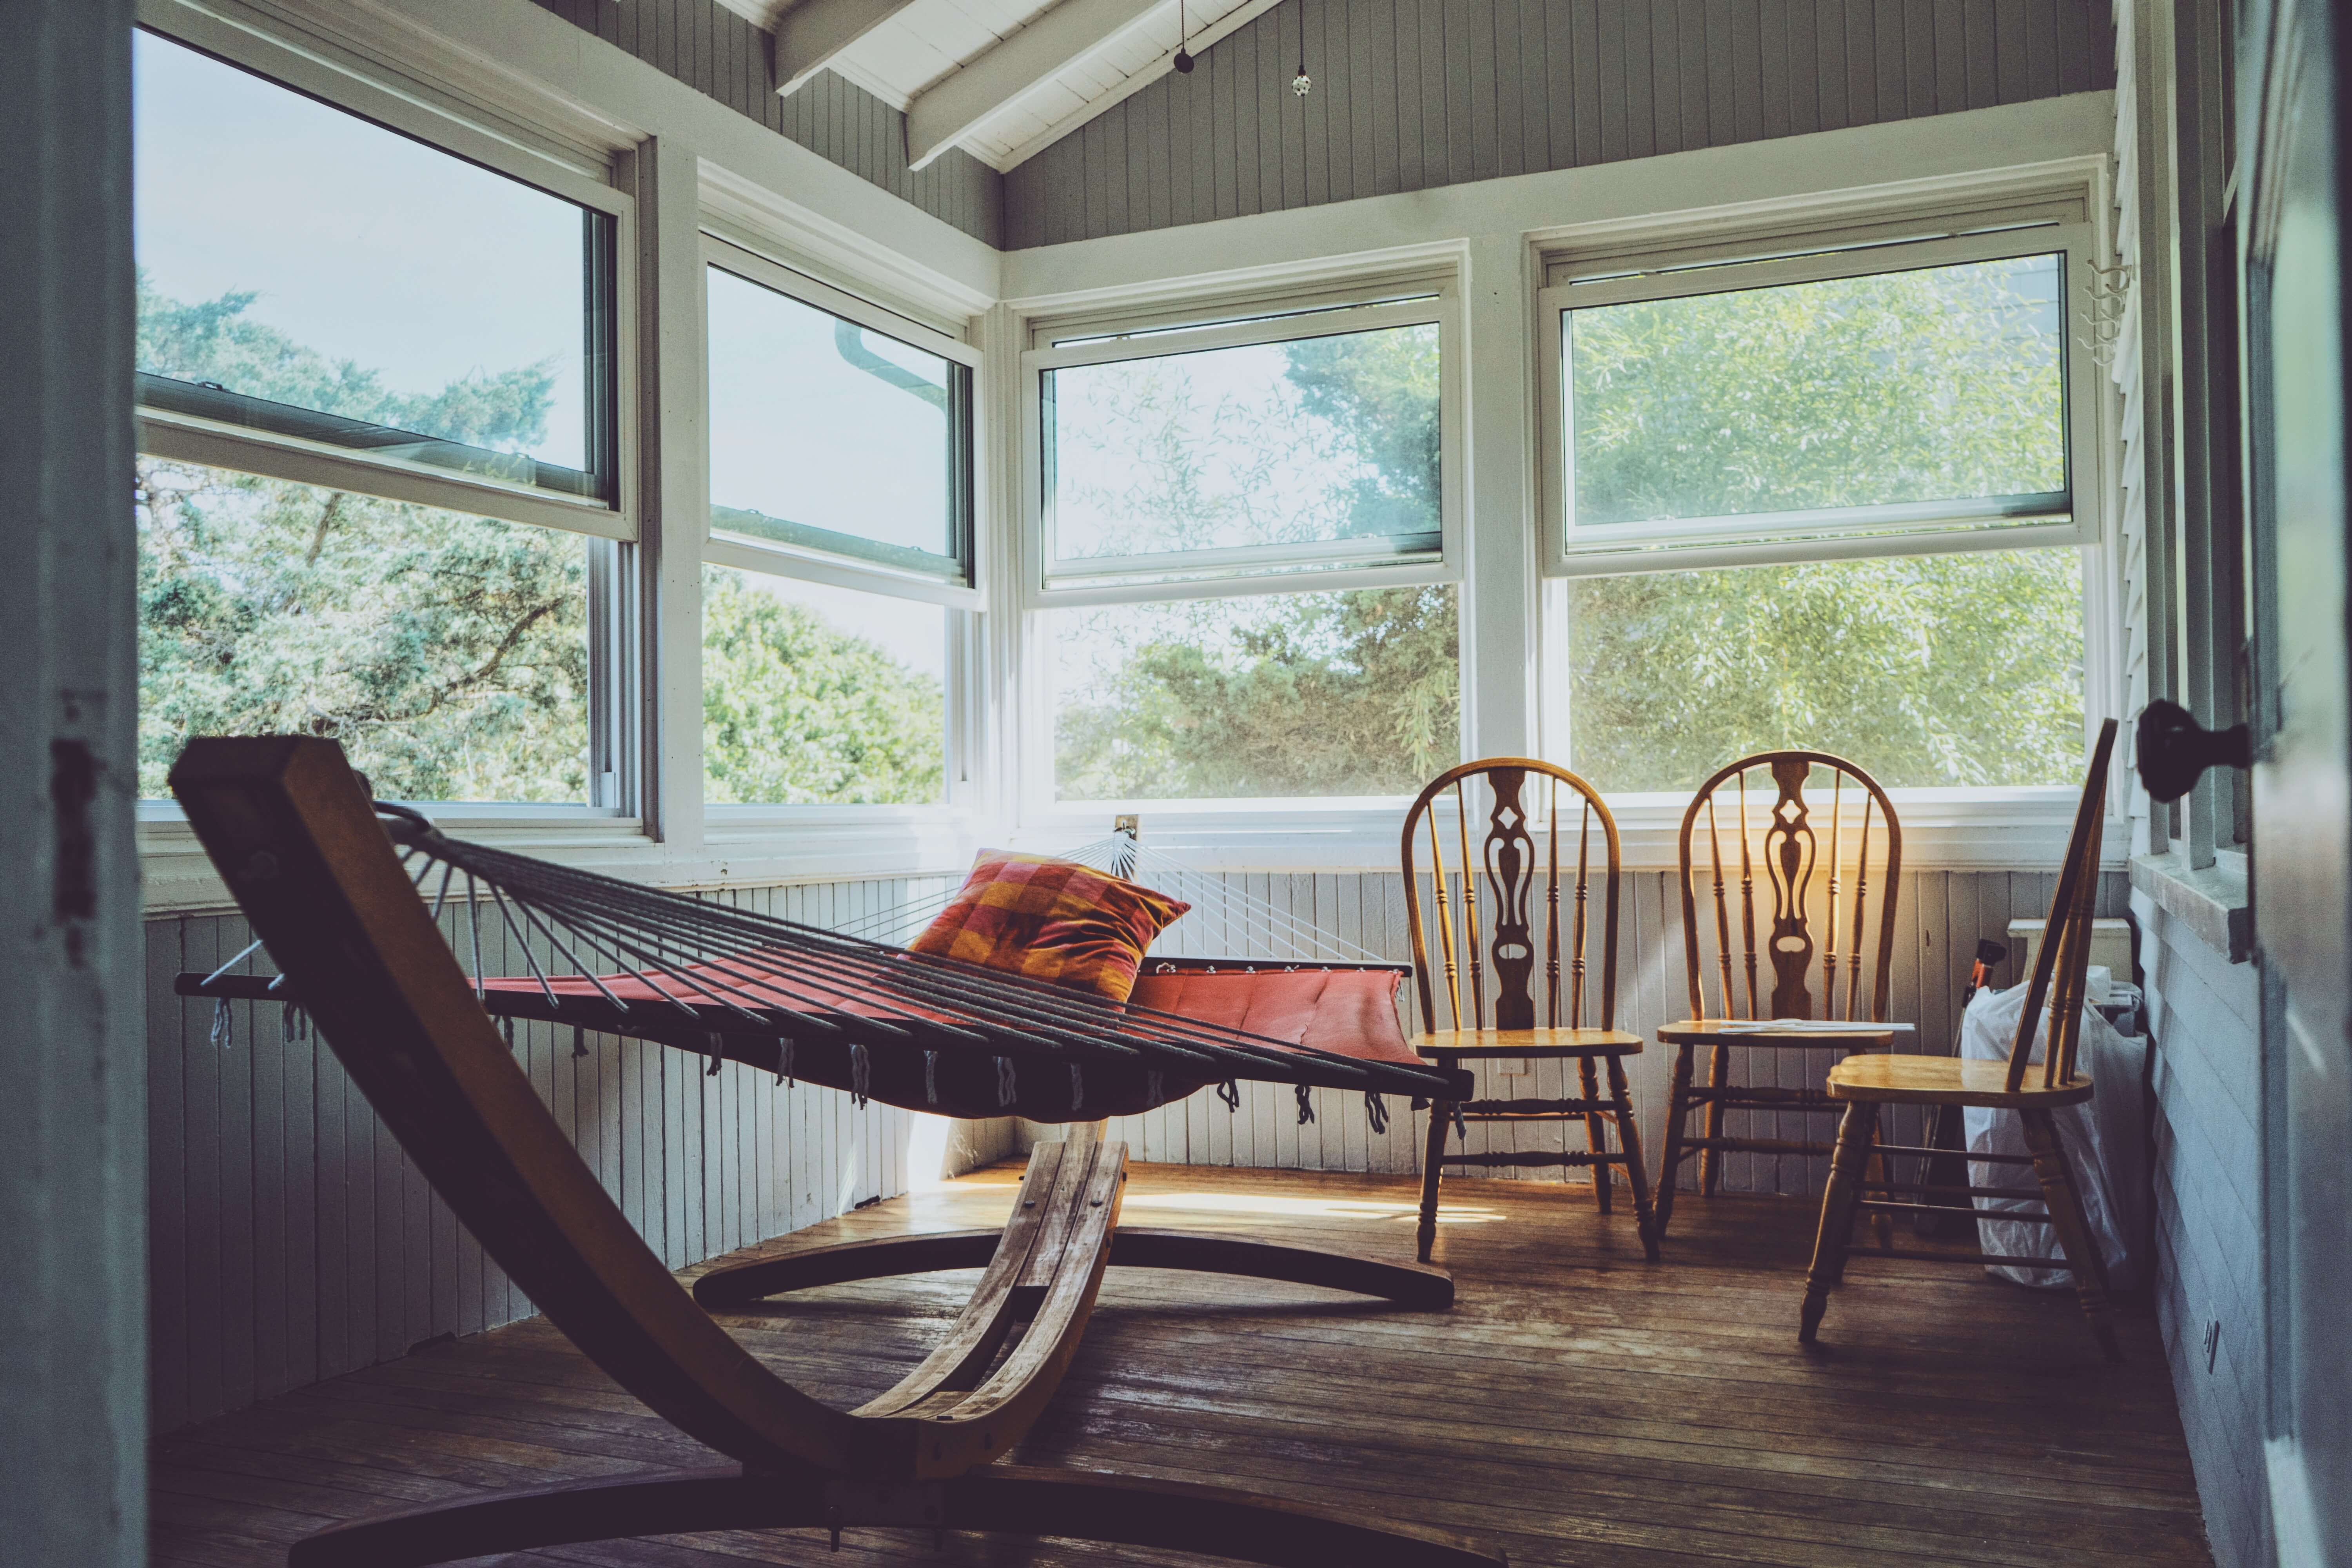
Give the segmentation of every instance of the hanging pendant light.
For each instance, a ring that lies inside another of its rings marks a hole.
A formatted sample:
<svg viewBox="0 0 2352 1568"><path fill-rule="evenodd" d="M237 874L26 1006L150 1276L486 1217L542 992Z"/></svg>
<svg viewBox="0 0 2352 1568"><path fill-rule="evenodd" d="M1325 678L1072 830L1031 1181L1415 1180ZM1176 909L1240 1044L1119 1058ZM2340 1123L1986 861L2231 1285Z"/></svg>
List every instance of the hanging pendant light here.
<svg viewBox="0 0 2352 1568"><path fill-rule="evenodd" d="M1193 68L1195 63L1194 58L1183 47L1187 35L1182 0L1180 0L1180 39L1179 46L1171 62L1174 69L1181 74L1189 74Z"/></svg>

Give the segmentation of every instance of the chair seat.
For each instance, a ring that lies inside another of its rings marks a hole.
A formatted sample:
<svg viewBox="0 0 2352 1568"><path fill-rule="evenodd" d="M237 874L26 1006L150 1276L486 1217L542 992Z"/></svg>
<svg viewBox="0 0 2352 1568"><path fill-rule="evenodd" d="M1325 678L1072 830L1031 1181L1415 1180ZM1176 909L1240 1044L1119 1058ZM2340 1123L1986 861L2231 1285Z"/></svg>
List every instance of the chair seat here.
<svg viewBox="0 0 2352 1568"><path fill-rule="evenodd" d="M1526 1030L1494 1029L1434 1031L1423 1034L1413 1041L1413 1047L1422 1057L1461 1056L1523 1058L1609 1057L1640 1054L1645 1047L1642 1037L1614 1029L1547 1027Z"/></svg>
<svg viewBox="0 0 2352 1568"><path fill-rule="evenodd" d="M1831 1069L1827 1089L1832 1099L2012 1109L2026 1107L2045 1108L2090 1100L2094 1087L2090 1077L2078 1072L2071 1082L2053 1088L2042 1087L2040 1065L2029 1067L2024 1083L2015 1091L2007 1088L2008 1064L2004 1061L1916 1055L1873 1053L1848 1058Z"/></svg>
<svg viewBox="0 0 2352 1568"><path fill-rule="evenodd" d="M1668 1045L1703 1045L1772 1048L1819 1048L1826 1047L1874 1051L1891 1050L1896 1035L1911 1031L1891 1027L1883 1031L1830 1030L1811 1034L1797 1028L1758 1029L1752 1022L1717 1018L1682 1019L1660 1026L1656 1032L1660 1042Z"/></svg>

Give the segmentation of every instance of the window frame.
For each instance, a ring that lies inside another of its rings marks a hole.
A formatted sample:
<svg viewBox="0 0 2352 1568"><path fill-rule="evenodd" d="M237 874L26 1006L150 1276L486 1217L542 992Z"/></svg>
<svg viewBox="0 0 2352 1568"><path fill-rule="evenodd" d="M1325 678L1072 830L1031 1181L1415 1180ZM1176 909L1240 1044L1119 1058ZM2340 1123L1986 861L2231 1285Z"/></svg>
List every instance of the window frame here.
<svg viewBox="0 0 2352 1568"><path fill-rule="evenodd" d="M137 27L448 156L606 216L613 226L609 293L612 500L572 496L140 405L132 411L139 456L355 493L583 537L587 552L588 799L580 803L418 801L438 823L492 831L557 830L587 845L620 844L643 838L646 783L640 752L646 679L638 653L646 635L645 552L641 547L644 402L640 374L641 244L636 195L625 184L625 152L612 143L599 149L590 126L512 123L441 101L437 90L410 86L365 57L353 58L173 0L141 5ZM143 852L183 858L194 848L182 808L171 799L142 798L135 803Z"/></svg>
<svg viewBox="0 0 2352 1568"><path fill-rule="evenodd" d="M1609 251L1551 259L1536 301L1534 353L1538 381L1536 419L1543 576L1552 578L1987 550L2098 545L2108 525L2100 371L2075 340L2078 325L2091 321L2089 285L2098 260L2097 236L2075 205L1961 216L1951 232L1919 234L1917 224L1831 229L1633 255ZM1870 277L1951 265L2051 255L2063 257L2062 384L2065 398L2066 490L2040 497L1903 503L1668 522L1585 525L1583 540L1572 518L1573 461L1563 365L1565 318L1571 310ZM1993 524L2003 516L2037 516L2059 509L2071 514L2063 520ZM2058 506L2023 511L2015 502L2053 499Z"/></svg>
<svg viewBox="0 0 2352 1568"><path fill-rule="evenodd" d="M706 226L701 232L695 282L699 306L695 321L704 345L705 370L696 391L703 437L692 460L703 467L705 510L697 541L699 563L935 605L945 614L943 800L924 805L709 802L703 773L705 840L715 847L760 842L781 829L915 826L969 817L978 797L975 777L982 740L976 672L982 668L981 616L988 596L981 453L985 425L986 359L982 351L930 325L811 277ZM970 389L962 431L950 430L963 464L965 581L959 583L855 555L793 543L723 535L716 527L709 490L708 275L713 268L963 366ZM698 679L691 700L698 721L702 699Z"/></svg>
<svg viewBox="0 0 2352 1568"><path fill-rule="evenodd" d="M1004 737L1011 755L1010 811L1016 842L1098 836L1112 814L1148 814L1155 842L1195 850L1209 861L1241 851L1244 859L1328 856L1335 844L1375 846L1391 841L1397 811L1411 795L1230 797L1220 799L1061 800L1055 797L1055 694L1045 612L1113 605L1434 585L1451 586L1456 595L1462 680L1457 720L1463 756L1469 744L1471 608L1466 583L1468 358L1460 268L1381 273L1338 288L1328 283L1151 294L1129 303L1093 300L1082 310L1036 312L1018 318L1013 335L1023 350L1008 379L1017 415L1017 507L1013 516L1010 661L1017 674ZM1044 478L1043 372L1050 369L1150 357L1198 349L1296 341L1427 321L1440 330L1440 549L1423 558L1311 570L1264 570L1276 548L1255 561L1172 580L1142 580L1055 587L1051 578ZM1336 269L1349 258L1323 258Z"/></svg>
<svg viewBox="0 0 2352 1568"><path fill-rule="evenodd" d="M705 437L699 461L709 462L707 334L709 317L708 273L712 268L958 364L965 371L966 391L961 424L950 413L950 446L961 463L961 580L822 546L726 535L716 526L716 500L709 500L701 535L705 563L939 604L970 611L984 603L978 454L984 359L981 350L935 328L823 282L705 228L701 244L700 323L706 334L706 373L698 395L704 402Z"/></svg>
<svg viewBox="0 0 2352 1568"><path fill-rule="evenodd" d="M611 160L599 163L516 137L506 137L261 34L202 19L176 6L164 16L141 15L140 28L347 115L558 199L596 210L611 220L613 247L610 289L612 500L579 497L142 405L133 410L142 455L310 484L634 544L640 538L639 393L636 361L639 241L635 197L619 187Z"/></svg>
<svg viewBox="0 0 2352 1568"><path fill-rule="evenodd" d="M1019 367L1021 607L1024 610L1444 583L1462 581L1466 405L1460 288L1449 272L1381 280L1343 290L1204 297L1197 302L1132 310L1030 317ZM1080 572L1055 572L1051 498L1045 493L1044 375L1051 371L1422 325L1439 328L1439 546L1434 552L1372 552L1342 541L1108 557ZM1350 555L1365 556L1360 564L1312 564Z"/></svg>

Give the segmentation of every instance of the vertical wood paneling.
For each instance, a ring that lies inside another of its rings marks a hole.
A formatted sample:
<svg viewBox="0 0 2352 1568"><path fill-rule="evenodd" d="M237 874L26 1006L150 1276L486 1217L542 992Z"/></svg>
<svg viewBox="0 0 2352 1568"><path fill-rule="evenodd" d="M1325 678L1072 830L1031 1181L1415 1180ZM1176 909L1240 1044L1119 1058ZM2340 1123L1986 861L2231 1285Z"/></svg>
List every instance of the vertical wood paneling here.
<svg viewBox="0 0 2352 1568"><path fill-rule="evenodd" d="M213 1041L214 1005L174 995L175 974L216 968L252 939L236 916L173 916L149 921L147 974L152 1399L154 1430L164 1433L285 1390L400 1355L425 1338L491 1328L533 1310L409 1163L314 1030L290 1025L278 1005L232 1003L229 1042ZM591 1034L575 1058L571 1030L530 1023L514 1033L515 1058L589 1165L657 1253L674 1267L830 1217L847 1205L904 1191L908 1112L809 1086L785 1087L736 1064L708 1079L694 1059L663 1048ZM937 888L897 881L855 889L794 889L803 911L841 918ZM522 943L492 915L479 930L485 972L528 973ZM471 971L474 927L454 905L441 922ZM745 906L783 910L785 900L767 889L731 896ZM239 968L269 973L260 954Z"/></svg>

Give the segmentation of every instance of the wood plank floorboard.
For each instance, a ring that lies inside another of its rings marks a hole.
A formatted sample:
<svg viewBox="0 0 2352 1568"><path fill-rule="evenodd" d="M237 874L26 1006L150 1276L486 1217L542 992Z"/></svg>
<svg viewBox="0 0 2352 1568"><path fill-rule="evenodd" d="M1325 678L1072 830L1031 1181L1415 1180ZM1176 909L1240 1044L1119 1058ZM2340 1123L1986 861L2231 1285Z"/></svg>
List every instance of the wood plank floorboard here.
<svg viewBox="0 0 2352 1568"><path fill-rule="evenodd" d="M1114 1270L1063 1391L1016 1459L1243 1487L1483 1535L1524 1564L1664 1568L1747 1563L1788 1568L2143 1567L2210 1564L2157 1328L2144 1305L2123 1305L2124 1365L2102 1361L2068 1292L2025 1291L1971 1270L1857 1255L1811 1352L1794 1335L1816 1207L1805 1199L1683 1197L1661 1263L1644 1261L1624 1210L1604 1220L1576 1186L1449 1180L1439 1243L1460 1295L1450 1313L1409 1312L1301 1287L1176 1273ZM153 1479L154 1562L207 1567L280 1563L287 1542L333 1521L482 1489L717 1462L614 1384L536 1318L288 1394L159 1443ZM721 1319L750 1350L810 1394L846 1407L887 1390L924 1357L978 1277L969 1270L825 1288ZM1139 1164L1126 1202L1129 1224L1239 1233L1408 1258L1418 1184L1412 1178ZM1199 1559L1052 1541L851 1530L835 1555L820 1531L729 1532L598 1543L482 1561L592 1568L919 1563L949 1568L1143 1568ZM1002 1223L1020 1176L1007 1164L745 1250L726 1263L848 1239Z"/></svg>

